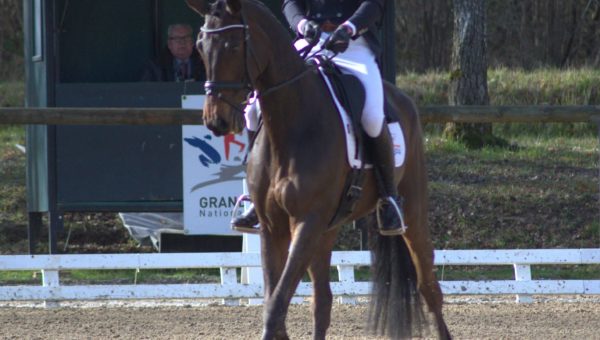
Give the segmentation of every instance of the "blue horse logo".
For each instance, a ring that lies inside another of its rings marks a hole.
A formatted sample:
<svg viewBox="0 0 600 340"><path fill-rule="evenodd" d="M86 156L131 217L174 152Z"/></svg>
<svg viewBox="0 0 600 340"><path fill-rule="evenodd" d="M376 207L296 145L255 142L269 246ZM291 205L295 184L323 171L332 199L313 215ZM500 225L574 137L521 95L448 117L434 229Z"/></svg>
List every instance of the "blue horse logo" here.
<svg viewBox="0 0 600 340"><path fill-rule="evenodd" d="M199 156L199 160L205 167L209 167L210 164L219 164L221 161L221 156L218 151L207 142L206 141L194 136L193 138L184 138L185 142L194 147L200 149L201 153ZM207 140L212 140L212 135L207 135L203 138Z"/></svg>

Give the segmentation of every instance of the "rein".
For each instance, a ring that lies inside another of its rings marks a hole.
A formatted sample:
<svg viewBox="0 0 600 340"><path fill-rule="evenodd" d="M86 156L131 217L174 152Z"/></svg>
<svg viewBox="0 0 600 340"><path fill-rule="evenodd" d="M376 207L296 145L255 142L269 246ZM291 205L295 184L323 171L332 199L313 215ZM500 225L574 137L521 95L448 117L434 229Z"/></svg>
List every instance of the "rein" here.
<svg viewBox="0 0 600 340"><path fill-rule="evenodd" d="M206 95L215 95L218 99L222 100L238 112L245 112L241 108L232 101L223 96L221 91L226 90L242 90L246 89L250 91L246 96L246 100L240 104L245 106L251 97L253 91L256 99L261 98L293 83L304 77L308 73L313 71L319 66L312 64L296 75L288 79L270 87L263 91L258 91L254 85L249 74L248 61L248 55L251 54L254 58L254 53L251 53L252 49L249 33L249 26L245 24L244 16L242 10L242 23L229 25L215 28L210 28L203 26L200 28L201 32L208 34L218 33L234 29L242 29L245 37L244 41L246 46L244 51L245 76L248 81L232 82L206 81L204 85Z"/></svg>
<svg viewBox="0 0 600 340"><path fill-rule="evenodd" d="M256 98L258 99L276 91L282 88L291 84L305 76L308 73L313 71L317 68L316 65L311 64L304 70L298 74L289 79L284 81L269 88L261 92L257 92Z"/></svg>

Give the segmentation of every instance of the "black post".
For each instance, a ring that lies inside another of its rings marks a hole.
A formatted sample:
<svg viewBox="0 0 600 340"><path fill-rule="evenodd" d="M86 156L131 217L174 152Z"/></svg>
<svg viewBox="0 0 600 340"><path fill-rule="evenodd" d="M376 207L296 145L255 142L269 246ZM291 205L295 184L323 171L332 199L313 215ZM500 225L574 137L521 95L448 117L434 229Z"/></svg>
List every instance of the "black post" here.
<svg viewBox="0 0 600 340"><path fill-rule="evenodd" d="M592 116L591 120L596 124L598 133L599 144L600 146L600 117L598 116ZM599 208L599 226L600 224L600 153L599 155L599 174L598 172L599 178L599 200L598 204ZM598 245L600 248L600 229L599 227L598 234Z"/></svg>
<svg viewBox="0 0 600 340"><path fill-rule="evenodd" d="M395 85L396 72L395 57L395 1L386 1L381 36L381 40L383 49L383 53L381 63L382 70L381 68L383 78Z"/></svg>
<svg viewBox="0 0 600 340"><path fill-rule="evenodd" d="M360 250L364 251L365 250L369 250L369 223L373 223L375 219L368 216L354 221L354 230L358 230L360 233Z"/></svg>
<svg viewBox="0 0 600 340"><path fill-rule="evenodd" d="M49 243L49 254L57 254L57 242L58 232L63 230L63 216L61 212L55 211L50 211L49 214L49 222L50 220L48 233Z"/></svg>
<svg viewBox="0 0 600 340"><path fill-rule="evenodd" d="M56 140L57 132L57 126L53 125L47 127L47 150L48 196L48 218L49 222L48 229L48 248L50 254L57 254L57 234L62 228L62 216L58 211L57 202L58 198L57 177L57 144Z"/></svg>
<svg viewBox="0 0 600 340"><path fill-rule="evenodd" d="M36 253L36 248L39 243L42 225L43 225L42 218L42 212L28 212L28 232L29 254L32 255Z"/></svg>

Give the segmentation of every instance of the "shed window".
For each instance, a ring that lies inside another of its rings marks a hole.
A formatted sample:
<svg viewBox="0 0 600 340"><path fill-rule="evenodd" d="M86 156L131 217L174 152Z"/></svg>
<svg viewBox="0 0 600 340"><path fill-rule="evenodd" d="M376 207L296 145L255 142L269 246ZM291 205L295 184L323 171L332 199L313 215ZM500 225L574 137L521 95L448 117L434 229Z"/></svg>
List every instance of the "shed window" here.
<svg viewBox="0 0 600 340"><path fill-rule="evenodd" d="M32 57L33 61L42 61L43 59L42 39L43 35L43 14L42 16L43 7L42 0L33 0L33 31L34 35L33 40L33 50Z"/></svg>

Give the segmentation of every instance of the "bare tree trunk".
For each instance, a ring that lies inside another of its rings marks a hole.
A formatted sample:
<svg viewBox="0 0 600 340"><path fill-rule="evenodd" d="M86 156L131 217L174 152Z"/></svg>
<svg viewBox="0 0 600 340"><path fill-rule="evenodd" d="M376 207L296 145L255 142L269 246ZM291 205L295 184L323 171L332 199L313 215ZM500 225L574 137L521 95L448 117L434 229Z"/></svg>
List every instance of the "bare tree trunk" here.
<svg viewBox="0 0 600 340"><path fill-rule="evenodd" d="M452 70L452 85L450 89L449 101L451 105L489 105L487 82L487 61L485 35L485 0L454 0L454 24L453 45L451 66Z"/></svg>
<svg viewBox="0 0 600 340"><path fill-rule="evenodd" d="M451 82L449 94L449 105L489 105L489 100L487 82L487 56L485 36L486 30L485 0L454 0L454 27L451 69ZM461 124L451 123L445 126L445 136L462 141L469 147L479 148L485 145L493 144L492 124Z"/></svg>

